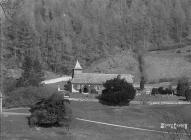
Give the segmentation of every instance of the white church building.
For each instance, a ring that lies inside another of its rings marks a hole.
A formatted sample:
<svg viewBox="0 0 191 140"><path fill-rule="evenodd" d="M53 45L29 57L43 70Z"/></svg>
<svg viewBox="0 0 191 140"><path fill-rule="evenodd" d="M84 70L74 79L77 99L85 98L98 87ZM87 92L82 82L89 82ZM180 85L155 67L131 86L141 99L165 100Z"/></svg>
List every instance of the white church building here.
<svg viewBox="0 0 191 140"><path fill-rule="evenodd" d="M134 76L130 74L113 74L95 73L85 73L84 74L83 69L78 61L78 59L76 63L76 64L72 72L72 80L71 78L72 91L73 93L78 92L85 92L85 89L87 92L87 88L90 89L94 88L98 93L102 91L103 89L103 83L104 83L108 80L115 78L120 75L120 77L125 79L128 83L133 83Z"/></svg>

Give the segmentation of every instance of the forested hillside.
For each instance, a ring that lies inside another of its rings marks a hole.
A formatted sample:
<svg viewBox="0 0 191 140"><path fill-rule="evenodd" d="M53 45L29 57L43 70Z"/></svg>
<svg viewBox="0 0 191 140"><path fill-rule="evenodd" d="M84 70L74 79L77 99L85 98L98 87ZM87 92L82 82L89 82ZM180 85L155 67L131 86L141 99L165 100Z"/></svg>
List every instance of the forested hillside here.
<svg viewBox="0 0 191 140"><path fill-rule="evenodd" d="M138 53L140 54L150 49L164 49L165 47L172 46L175 44L181 46L186 44L188 39L191 38L191 0L7 0L7 2L1 4L6 15L3 22L3 35L5 39L3 51L4 57L4 65L8 68L16 68L21 67L21 63L26 55L32 58L38 58L44 69L60 73L66 74L70 73L77 58L81 62L83 67L88 68L92 63L101 59L111 57L117 53L128 51L131 53Z"/></svg>

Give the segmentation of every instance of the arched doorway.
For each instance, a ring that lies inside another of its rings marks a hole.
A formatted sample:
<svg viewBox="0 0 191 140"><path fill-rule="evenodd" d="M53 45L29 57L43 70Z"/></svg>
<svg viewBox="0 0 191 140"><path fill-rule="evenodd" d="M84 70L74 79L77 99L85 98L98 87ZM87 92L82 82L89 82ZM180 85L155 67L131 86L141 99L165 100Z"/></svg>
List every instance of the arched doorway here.
<svg viewBox="0 0 191 140"><path fill-rule="evenodd" d="M81 90L85 93L89 93L89 86L88 85L84 85L83 90Z"/></svg>

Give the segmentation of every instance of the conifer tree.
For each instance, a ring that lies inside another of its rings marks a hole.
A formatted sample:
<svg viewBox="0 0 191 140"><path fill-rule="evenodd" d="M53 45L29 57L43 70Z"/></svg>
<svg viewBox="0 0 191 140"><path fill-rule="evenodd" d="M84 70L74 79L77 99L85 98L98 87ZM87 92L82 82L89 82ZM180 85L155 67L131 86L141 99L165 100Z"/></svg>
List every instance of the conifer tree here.
<svg viewBox="0 0 191 140"><path fill-rule="evenodd" d="M31 66L33 66L33 70L31 74L31 78L30 83L34 86L38 86L40 82L44 79L44 76L41 65L38 59L36 59L33 61L33 65Z"/></svg>
<svg viewBox="0 0 191 140"><path fill-rule="evenodd" d="M23 72L20 79L18 80L17 85L18 87L23 86L28 86L29 85L29 81L32 70L32 59L28 56L27 55L24 59L24 61L22 65Z"/></svg>
<svg viewBox="0 0 191 140"><path fill-rule="evenodd" d="M39 84L43 79L44 74L43 74L40 62L36 59L37 60L33 60L28 56L26 56L23 63L23 68L22 66L23 71L22 75L17 84L17 86L30 86L30 85L34 86L38 86Z"/></svg>

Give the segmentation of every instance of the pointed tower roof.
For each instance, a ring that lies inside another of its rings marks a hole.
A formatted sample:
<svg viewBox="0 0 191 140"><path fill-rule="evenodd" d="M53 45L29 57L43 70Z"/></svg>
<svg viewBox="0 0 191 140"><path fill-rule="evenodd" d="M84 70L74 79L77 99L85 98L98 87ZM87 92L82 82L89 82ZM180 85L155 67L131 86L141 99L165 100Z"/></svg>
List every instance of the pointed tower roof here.
<svg viewBox="0 0 191 140"><path fill-rule="evenodd" d="M77 61L74 69L82 69L82 68L79 62L78 63L78 59Z"/></svg>

